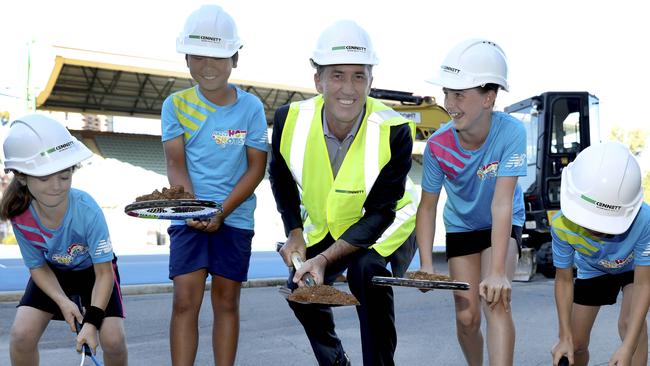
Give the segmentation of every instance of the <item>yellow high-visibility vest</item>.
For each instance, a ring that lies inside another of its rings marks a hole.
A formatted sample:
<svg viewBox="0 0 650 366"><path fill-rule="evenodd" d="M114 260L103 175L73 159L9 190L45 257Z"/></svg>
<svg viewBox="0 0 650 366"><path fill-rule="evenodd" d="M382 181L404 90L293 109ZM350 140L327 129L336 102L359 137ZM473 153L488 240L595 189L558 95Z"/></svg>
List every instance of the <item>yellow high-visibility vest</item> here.
<svg viewBox="0 0 650 366"><path fill-rule="evenodd" d="M308 247L321 241L329 232L334 239L338 239L348 228L361 219L364 213L363 205L381 170L391 159L390 142L390 126L409 124L413 137L415 129L414 123L406 119L382 103L368 96L366 103L366 111L358 131L347 152L335 179L332 171L322 125L323 97L320 95L313 98L291 104L281 136L280 151L298 185L305 214L304 221L304 230ZM415 216L417 209L417 197L412 181L407 176L406 191L395 207L396 216L393 222L371 247L384 257L389 256L408 238L415 228Z"/></svg>

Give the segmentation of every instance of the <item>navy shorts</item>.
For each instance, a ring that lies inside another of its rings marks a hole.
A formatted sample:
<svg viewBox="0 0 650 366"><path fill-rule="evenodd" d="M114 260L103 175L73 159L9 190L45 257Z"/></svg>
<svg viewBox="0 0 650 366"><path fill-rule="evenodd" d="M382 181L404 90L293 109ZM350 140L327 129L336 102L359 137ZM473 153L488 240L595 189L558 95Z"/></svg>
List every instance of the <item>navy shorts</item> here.
<svg viewBox="0 0 650 366"><path fill-rule="evenodd" d="M169 278L172 279L176 276L191 273L201 269L206 268L210 274L215 275L239 282L246 281L250 261L253 230L241 229L222 224L216 232L209 233L194 229L186 225L171 225L168 230L170 238Z"/></svg>
<svg viewBox="0 0 650 366"><path fill-rule="evenodd" d="M616 274L607 274L587 279L576 279L574 283L574 303L587 306L594 306L611 305L616 303L619 292L627 285L634 282L634 270Z"/></svg>
<svg viewBox="0 0 650 366"><path fill-rule="evenodd" d="M448 233L446 235L446 255L447 259L455 257L480 253L491 246L491 229L486 229L476 231ZM519 255L521 255L522 227L513 225L512 228L510 237L515 239L518 247Z"/></svg>
<svg viewBox="0 0 650 366"><path fill-rule="evenodd" d="M87 309L91 304L91 296L95 281L95 275L93 266L86 269L75 271L64 271L53 266L48 263L49 267L54 273L60 285L67 296L78 295L81 297L82 305ZM64 320L59 307L47 294L40 289L30 277L28 284L18 306L28 306L53 314L53 320ZM119 317L124 318L124 314L120 286L120 279L117 264L117 259L115 256L112 263L115 280L113 288L105 313L105 317Z"/></svg>

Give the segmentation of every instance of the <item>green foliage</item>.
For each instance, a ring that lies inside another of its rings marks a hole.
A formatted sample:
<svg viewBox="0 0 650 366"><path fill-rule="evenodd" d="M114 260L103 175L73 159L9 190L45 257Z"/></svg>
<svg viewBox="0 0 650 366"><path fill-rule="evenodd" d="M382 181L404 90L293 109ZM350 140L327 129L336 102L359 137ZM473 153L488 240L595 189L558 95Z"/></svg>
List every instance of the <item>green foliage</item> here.
<svg viewBox="0 0 650 366"><path fill-rule="evenodd" d="M646 203L650 204L650 172L646 172L645 177L643 177L643 199Z"/></svg>
<svg viewBox="0 0 650 366"><path fill-rule="evenodd" d="M645 144L648 138L649 132L644 130L636 129L629 131L628 136L627 143L631 151L635 156L639 156L645 148Z"/></svg>
<svg viewBox="0 0 650 366"><path fill-rule="evenodd" d="M650 134L648 131L640 129L636 129L628 131L617 125L612 128L610 132L610 139L618 141L626 144L632 153L637 157L644 151L647 139ZM643 177L642 184L644 191L644 201L650 204L650 172L646 172ZM646 153L650 154L650 151Z"/></svg>
<svg viewBox="0 0 650 366"><path fill-rule="evenodd" d="M625 143L625 131L623 128L618 125L616 125L611 129L610 134L610 140L613 140L621 142L621 143Z"/></svg>
<svg viewBox="0 0 650 366"><path fill-rule="evenodd" d="M610 132L610 139L618 141L623 143L628 146L630 150L635 156L639 156L644 150L647 139L650 134L648 131L640 129L636 129L628 131L617 125L612 128Z"/></svg>

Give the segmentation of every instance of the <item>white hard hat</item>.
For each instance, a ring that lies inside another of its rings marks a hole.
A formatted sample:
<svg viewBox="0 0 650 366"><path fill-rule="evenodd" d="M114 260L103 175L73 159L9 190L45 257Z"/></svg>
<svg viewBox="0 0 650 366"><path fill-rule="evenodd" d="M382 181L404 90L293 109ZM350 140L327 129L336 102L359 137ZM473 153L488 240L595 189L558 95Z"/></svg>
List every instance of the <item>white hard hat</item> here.
<svg viewBox="0 0 650 366"><path fill-rule="evenodd" d="M187 19L183 30L179 35L176 42L176 48L177 52L185 54L221 58L230 58L242 47L241 40L238 34L235 22L231 16L219 6L215 5L204 5L192 13Z"/></svg>
<svg viewBox="0 0 650 366"><path fill-rule="evenodd" d="M643 198L643 191L641 183L641 171L638 163L626 146L618 142L611 141L593 145L582 151L573 162L563 169L561 185L561 210L568 219L581 226L594 231L609 234L621 234L627 230L636 216L641 206Z"/></svg>
<svg viewBox="0 0 650 366"><path fill-rule="evenodd" d="M356 23L350 20L341 20L336 22L324 30L319 38L311 60L316 64L321 65L350 64L377 65L379 60L376 55L370 38L367 32Z"/></svg>
<svg viewBox="0 0 650 366"><path fill-rule="evenodd" d="M438 75L426 81L431 83L455 90L463 90L485 85L489 83L500 85L506 91L508 91L508 87L507 76L508 70L506 57L504 52L496 43L483 39L471 39L460 43L448 54L440 68Z"/></svg>
<svg viewBox="0 0 650 366"><path fill-rule="evenodd" d="M69 132L61 123L49 117L38 114L31 114L18 119L11 123L9 131L3 145L5 170L14 170L32 176L46 176L73 166L93 156L92 152L74 137Z"/></svg>

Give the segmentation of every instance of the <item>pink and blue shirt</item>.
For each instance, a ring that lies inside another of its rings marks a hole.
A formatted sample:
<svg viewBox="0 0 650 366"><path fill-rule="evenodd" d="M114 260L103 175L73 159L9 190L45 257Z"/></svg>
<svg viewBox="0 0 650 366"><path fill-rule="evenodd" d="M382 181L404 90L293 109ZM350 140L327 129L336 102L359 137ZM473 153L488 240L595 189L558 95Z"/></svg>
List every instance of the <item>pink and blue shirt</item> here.
<svg viewBox="0 0 650 366"><path fill-rule="evenodd" d="M526 143L526 132L522 123L508 114L501 112L493 112L489 133L483 145L475 150L464 149L460 144L453 121L448 122L430 136L424 153L422 187L423 191L431 193L439 193L444 185L447 196L443 216L447 232L467 232L488 229L492 226L491 208L497 177L504 176L525 176L527 172ZM525 214L522 189L517 183L513 199L512 226L524 226Z"/></svg>
<svg viewBox="0 0 650 366"><path fill-rule="evenodd" d="M80 270L88 268L94 264L112 261L114 256L108 228L103 212L94 199L86 192L72 188L69 193L69 201L67 210L59 228L52 230L42 225L32 205L25 212L11 219L12 226L25 264L30 269L41 267L47 262L60 270Z"/></svg>

